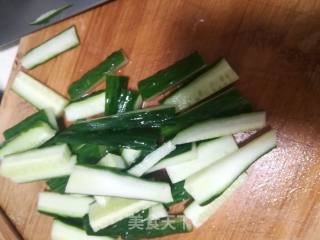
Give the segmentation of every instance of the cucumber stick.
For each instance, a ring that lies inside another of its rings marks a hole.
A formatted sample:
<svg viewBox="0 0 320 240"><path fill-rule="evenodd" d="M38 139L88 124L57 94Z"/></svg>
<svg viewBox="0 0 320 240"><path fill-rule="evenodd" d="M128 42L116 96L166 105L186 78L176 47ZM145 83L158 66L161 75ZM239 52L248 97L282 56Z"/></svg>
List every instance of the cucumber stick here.
<svg viewBox="0 0 320 240"><path fill-rule="evenodd" d="M74 218L81 218L86 215L89 211L89 206L94 200L93 198L89 197L82 196L78 196L63 194L48 192L39 193L37 209L42 213L50 215L53 215L57 217Z"/></svg>
<svg viewBox="0 0 320 240"><path fill-rule="evenodd" d="M121 152L121 155L123 159L124 159L128 166L132 165L141 155L141 150L137 150L128 148L123 148Z"/></svg>
<svg viewBox="0 0 320 240"><path fill-rule="evenodd" d="M66 9L72 6L72 4L64 4L63 6L50 10L47 12L43 14L42 14L36 19L32 22L31 21L30 25L36 25L49 23L50 19L56 16L62 12Z"/></svg>
<svg viewBox="0 0 320 240"><path fill-rule="evenodd" d="M132 240L153 238L165 236L173 234L190 232L192 229L192 224L183 217L172 217L168 219L162 219L154 221L148 221L148 211L146 210L138 213L101 230L96 232L94 232L90 225L88 217L84 217L84 227L88 235L97 236L111 236L117 238ZM138 227L133 227L135 222L138 222Z"/></svg>
<svg viewBox="0 0 320 240"><path fill-rule="evenodd" d="M121 156L115 154L109 153L107 153L97 164L97 165L107 167L119 169L126 169L127 167L126 163Z"/></svg>
<svg viewBox="0 0 320 240"><path fill-rule="evenodd" d="M168 202L172 201L170 185L166 183L150 181L134 177L118 171L106 168L104 169L81 166L77 166L70 176L66 189L66 193L70 193L101 196L111 196L127 198L138 199L161 202Z"/></svg>
<svg viewBox="0 0 320 240"><path fill-rule="evenodd" d="M55 135L56 131L56 130L52 129L47 123L40 121L39 122L35 122L30 128L25 130L26 131L21 132L13 138L5 142L4 143L0 148L0 158L11 154L21 152L35 148L37 148L50 139Z"/></svg>
<svg viewBox="0 0 320 240"><path fill-rule="evenodd" d="M128 170L128 173L135 176L139 177L143 175L152 167L157 163L163 158L171 152L175 150L176 147L170 141L166 143L165 143L154 151L149 154L139 163Z"/></svg>
<svg viewBox="0 0 320 240"><path fill-rule="evenodd" d="M128 78L123 76L106 75L106 79L105 100L105 115L112 115L118 113L118 110L119 100L123 89L127 88L128 82Z"/></svg>
<svg viewBox="0 0 320 240"><path fill-rule="evenodd" d="M86 73L78 80L71 84L68 90L69 95L73 101L80 98L83 96L90 90L103 80L105 79L106 74L112 74L114 73L128 62L127 58L122 50L117 50L119 51L114 52L99 64L91 70Z"/></svg>
<svg viewBox="0 0 320 240"><path fill-rule="evenodd" d="M11 88L16 94L20 96L38 109L42 109L51 108L54 112L57 117L61 116L63 112L64 107L67 105L68 101L63 97L52 90L40 82L36 80L30 76L22 72L19 72L16 77L11 87Z"/></svg>
<svg viewBox="0 0 320 240"><path fill-rule="evenodd" d="M90 206L89 214L89 219L91 227L96 232L109 226L130 216L143 210L158 204L156 202L141 200L130 199L113 197L107 202L106 206L102 206L96 203Z"/></svg>
<svg viewBox="0 0 320 240"><path fill-rule="evenodd" d="M169 157L169 155L151 168L146 172L149 173L154 172L160 170L160 169L164 169L171 166L187 162L196 159L198 154L196 146L196 144L192 144L192 148L187 151L181 153L172 157ZM179 146L178 146L175 151L171 152L173 153L177 150L178 150ZM185 146L183 145L179 145L183 147Z"/></svg>
<svg viewBox="0 0 320 240"><path fill-rule="evenodd" d="M136 110L141 108L143 101L141 95L140 96L139 92L125 89L122 89L121 93L118 100L118 107L117 111L118 113L122 113Z"/></svg>
<svg viewBox="0 0 320 240"><path fill-rule="evenodd" d="M167 167L166 170L172 183L176 183L181 181L201 170L206 168L229 154L238 150L238 147L232 136L227 136L221 138L215 139L202 143L197 146L197 156L194 160L183 163L178 164Z"/></svg>
<svg viewBox="0 0 320 240"><path fill-rule="evenodd" d="M45 42L29 51L22 57L21 62L22 66L27 69L31 69L53 58L58 55L79 45L80 42L77 33L75 26L73 26L59 33Z"/></svg>
<svg viewBox="0 0 320 240"><path fill-rule="evenodd" d="M28 129L36 122L41 121L49 124L53 129L58 130L58 125L52 109L47 108L49 109L44 109L40 110L33 114L29 116L20 122L5 131L4 132L3 134L6 140L8 140L14 137L20 133Z"/></svg>
<svg viewBox="0 0 320 240"><path fill-rule="evenodd" d="M222 136L229 135L250 130L260 129L266 126L266 112L255 112L253 113L248 113L230 117L215 119L210 120L196 124L190 127L179 132L172 141L175 145L198 141L215 138Z"/></svg>
<svg viewBox="0 0 320 240"><path fill-rule="evenodd" d="M61 193L61 194L65 193L65 189L68 181L69 180L69 176L61 176L63 177L58 177L49 179L47 182L47 184L49 188L52 192Z"/></svg>
<svg viewBox="0 0 320 240"><path fill-rule="evenodd" d="M176 124L168 126L161 128L162 135L167 138L175 136L179 131L192 125L199 122L214 118L218 118L237 115L242 113L251 112L252 108L251 104L235 89L232 88L227 90L216 96L214 96L181 113L176 117Z"/></svg>
<svg viewBox="0 0 320 240"><path fill-rule="evenodd" d="M104 208L113 197L99 196L94 196L94 198L97 204L101 206L104 206Z"/></svg>
<svg viewBox="0 0 320 240"><path fill-rule="evenodd" d="M77 162L80 164L96 164L102 157L106 155L107 151L107 147L103 145L91 144L85 144L76 151L75 152L77 155Z"/></svg>
<svg viewBox="0 0 320 240"><path fill-rule="evenodd" d="M80 121L70 126L68 129L72 131L98 131L111 129L114 130L128 129L139 128L145 128L149 127L154 128L158 128L164 125L170 124L174 123L175 111L173 107L167 106L161 106L157 107L142 109L121 114L117 114L104 117L98 118L92 120Z"/></svg>
<svg viewBox="0 0 320 240"><path fill-rule="evenodd" d="M59 220L54 220L52 227L51 234L51 240L112 240L114 239L109 237L103 236L88 236L84 230L80 228L64 222Z"/></svg>
<svg viewBox="0 0 320 240"><path fill-rule="evenodd" d="M164 218L166 218L168 217L168 213L166 209L163 204L158 204L154 206L152 206L149 210L149 215L148 217L149 221L152 221Z"/></svg>
<svg viewBox="0 0 320 240"><path fill-rule="evenodd" d="M180 203L180 202L188 200L192 198L184 188L185 181L181 181L177 183L171 185L171 190L173 198L174 199L173 202L165 205L169 207L172 205L176 203Z"/></svg>
<svg viewBox="0 0 320 240"><path fill-rule="evenodd" d="M71 102L64 110L65 117L67 121L72 122L78 120L87 118L100 114L104 112L105 104L105 93L103 92L98 92L96 93L91 95L74 102Z"/></svg>
<svg viewBox="0 0 320 240"><path fill-rule="evenodd" d="M191 221L194 227L198 228L206 222L230 197L245 181L247 178L247 174L243 173L218 197L210 203L204 206L200 206L196 201L192 202L184 211L184 215L185 215L187 219Z"/></svg>
<svg viewBox="0 0 320 240"><path fill-rule="evenodd" d="M29 182L39 180L43 180L55 177L65 176L71 173L76 162L76 157L71 157L71 153L67 145L59 145L55 146L32 150L7 156L2 160L0 171L1 175L9 178L13 181L19 183Z"/></svg>
<svg viewBox="0 0 320 240"><path fill-rule="evenodd" d="M198 53L194 53L166 68L158 72L152 76L140 81L138 85L139 90L144 100L149 99L158 95L171 88L184 83L186 81L194 74L200 70L204 65L204 63L201 57Z"/></svg>
<svg viewBox="0 0 320 240"><path fill-rule="evenodd" d="M51 140L50 139L50 144L63 143L74 144L94 144L106 146L107 151L118 149L119 147L128 148L148 150L154 150L157 146L159 136L158 132L151 129L146 130L142 129L140 130L116 131L106 131L84 132L72 132L66 131L59 134ZM102 156L97 159L98 161Z"/></svg>
<svg viewBox="0 0 320 240"><path fill-rule="evenodd" d="M179 112L191 106L213 94L236 81L239 77L230 66L226 60L222 59L215 65L212 68L201 75L184 87L178 90L169 97L165 99L163 103L167 105L171 105L175 106L177 111Z"/></svg>
<svg viewBox="0 0 320 240"><path fill-rule="evenodd" d="M218 196L243 172L256 160L261 156L276 146L276 134L273 130L266 133L247 144L235 152L219 160L219 161L207 168L186 179L185 188L192 197L201 205L205 205L211 202L214 198Z"/></svg>

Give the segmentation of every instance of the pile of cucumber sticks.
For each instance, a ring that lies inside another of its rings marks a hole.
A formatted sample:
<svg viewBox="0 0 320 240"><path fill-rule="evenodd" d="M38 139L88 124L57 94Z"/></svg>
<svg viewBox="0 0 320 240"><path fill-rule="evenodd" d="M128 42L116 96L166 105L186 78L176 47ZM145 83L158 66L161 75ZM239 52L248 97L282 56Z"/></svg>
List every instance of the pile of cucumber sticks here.
<svg viewBox="0 0 320 240"><path fill-rule="evenodd" d="M10 89L39 110L3 133L5 140L0 147L0 174L17 183L23 183L43 180L47 181L48 190L39 194L38 207L39 212L55 217L50 238L54 240L142 239L192 231L192 227L199 228L247 178L245 170L260 157L276 146L276 136L274 130L268 130L239 148L232 134L266 128L266 115L264 111L253 112L251 104L235 89L228 86L237 80L238 76L224 58L208 67L198 53L193 53L170 66L139 82L137 90L128 89L128 77L117 75L117 71L129 61L123 51L119 50L111 54L102 62L68 87L69 100L49 88L21 70L17 75ZM78 46L80 41L74 25L26 53L21 60L23 69L31 69L70 49ZM143 108L143 102L165 94L158 106ZM185 207L183 212L178 215L170 214L169 208L174 205L183 203ZM94 87L103 82L107 83L105 89L93 92ZM69 124L58 124L57 120L62 118Z"/></svg>

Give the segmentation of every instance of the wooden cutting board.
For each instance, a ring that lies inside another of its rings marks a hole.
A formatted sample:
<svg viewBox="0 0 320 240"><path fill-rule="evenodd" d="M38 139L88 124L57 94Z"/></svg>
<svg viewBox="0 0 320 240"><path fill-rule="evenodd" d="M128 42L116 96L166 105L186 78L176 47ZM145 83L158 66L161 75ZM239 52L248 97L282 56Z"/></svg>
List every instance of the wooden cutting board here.
<svg viewBox="0 0 320 240"><path fill-rule="evenodd" d="M138 80L147 76L197 49L209 63L224 55L242 78L237 84L240 91L260 109L265 109L268 113L268 121L278 132L279 143L277 148L254 164L249 170L249 179L230 199L203 227L189 234L163 238L170 240L177 239L182 240L257 240L320 240L320 234L320 107L320 1L314 0L237 0L118 0L26 37L21 42L15 66L12 73L11 81L20 68L19 59L26 51L73 24L77 27L81 40L81 46L58 57L28 72L65 96L68 85L115 50L123 48L132 61L121 72L131 77L130 87L135 87ZM16 185L1 177L0 182L0 203L26 240L49 240L51 218L36 213L37 193L46 187L43 183ZM32 107L10 91L9 86L6 90L0 110L0 133L34 111Z"/></svg>

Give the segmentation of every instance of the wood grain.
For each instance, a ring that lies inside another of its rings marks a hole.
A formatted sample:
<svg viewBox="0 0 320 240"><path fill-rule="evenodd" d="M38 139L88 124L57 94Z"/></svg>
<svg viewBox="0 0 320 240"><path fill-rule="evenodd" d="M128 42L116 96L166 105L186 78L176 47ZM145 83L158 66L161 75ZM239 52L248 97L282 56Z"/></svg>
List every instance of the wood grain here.
<svg viewBox="0 0 320 240"><path fill-rule="evenodd" d="M249 179L215 215L204 226L190 234L164 238L168 240L207 240L211 239L220 240L320 240L320 183L320 107L320 2L316 0L238 0L118 0L24 38L21 42L16 64L12 73L12 79L19 68L19 57L29 49L72 24L76 24L81 40L81 46L60 56L28 72L65 96L68 85L112 52L120 48L124 49L131 59L129 65L124 68L122 73L131 76L130 87L135 87L138 80L147 76L195 50L199 51L209 63L222 56L226 57L241 76L237 86L259 109L265 109L269 114L268 122L278 131L279 147L255 163L249 170ZM6 211L26 240L40 240L49 239L51 219L36 213L36 201L37 193L45 188L43 183L16 185L5 179L0 179L0 204ZM32 112L33 108L11 92L8 88L5 93L0 111L0 132L19 121Z"/></svg>

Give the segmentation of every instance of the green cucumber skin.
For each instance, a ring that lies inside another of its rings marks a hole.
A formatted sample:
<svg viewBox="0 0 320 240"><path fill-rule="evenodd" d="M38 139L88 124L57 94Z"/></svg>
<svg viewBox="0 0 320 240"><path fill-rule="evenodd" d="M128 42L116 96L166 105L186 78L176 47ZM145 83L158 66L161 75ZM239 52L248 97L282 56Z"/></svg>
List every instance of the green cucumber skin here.
<svg viewBox="0 0 320 240"><path fill-rule="evenodd" d="M38 25L45 24L49 23L51 19L58 15L68 8L72 7L72 4L65 4L64 6L54 9L56 11L51 14L47 16L47 17L40 21L34 20L36 21L31 22L30 25Z"/></svg>
<svg viewBox="0 0 320 240"><path fill-rule="evenodd" d="M50 190L54 192L61 193L61 194L65 193L65 191L69 178L69 176L67 176L63 177L53 178L47 181L47 184Z"/></svg>
<svg viewBox="0 0 320 240"><path fill-rule="evenodd" d="M189 194L184 188L185 181L182 181L171 185L171 190L174 201L170 203L166 204L164 205L168 207L169 207L175 204L183 201L192 199L192 198Z"/></svg>
<svg viewBox="0 0 320 240"><path fill-rule="evenodd" d="M24 56L25 56L31 52L32 51L36 49L41 45L45 44L49 41L63 33L71 28L75 28L75 31L77 35L78 40L78 44L73 47L70 48L65 50L65 51L58 53L45 61L42 62L38 64L34 65L30 68L27 69L30 70L36 68L36 67L45 63L49 61L55 57L66 52L75 48L79 46L80 44L79 36L76 30L76 26L74 25L73 25L61 32L50 38L46 41L39 45L31 49L27 52L26 52Z"/></svg>
<svg viewBox="0 0 320 240"><path fill-rule="evenodd" d="M86 144L80 148L77 152L77 163L82 164L96 164L102 157L106 155L107 151L107 147L103 145L90 144Z"/></svg>
<svg viewBox="0 0 320 240"><path fill-rule="evenodd" d="M191 150L192 148L192 143L189 143L185 144L177 145L175 150L168 155L160 161L162 161L166 159L171 158L186 152Z"/></svg>
<svg viewBox="0 0 320 240"><path fill-rule="evenodd" d="M192 125L192 124L207 120L211 118L217 118L231 116L252 111L252 106L247 99L246 99L236 90L231 88L218 95L203 102L202 102L190 109L177 115L176 120L176 124L173 126L166 126L160 129L164 138L169 138L174 137L177 133L183 129Z"/></svg>
<svg viewBox="0 0 320 240"><path fill-rule="evenodd" d="M113 151L119 147L130 148L139 150L143 150L150 151L156 148L158 144L158 140L160 136L158 131L151 129L144 129L142 130L116 131L110 131L90 132L92 133L84 132L72 132L66 131L59 134L51 141L51 144L59 143L76 144L93 144L102 145L106 146L108 151Z"/></svg>
<svg viewBox="0 0 320 240"><path fill-rule="evenodd" d="M108 236L116 238L127 232L130 218L126 218L118 222L107 227L96 232L92 229L90 224L88 215L86 215L83 219L83 227L85 231L86 231L88 235L99 236ZM138 216L142 218L142 219L146 219L147 218L149 213L148 209L139 212L133 215L134 216Z"/></svg>
<svg viewBox="0 0 320 240"><path fill-rule="evenodd" d="M36 123L34 122L42 121L49 124L54 130L54 127L52 126L51 125L44 110L41 110L37 112L26 118L22 121L10 128L5 131L4 132L3 134L5 139L8 140L14 137L20 133L28 129L34 125Z"/></svg>
<svg viewBox="0 0 320 240"><path fill-rule="evenodd" d="M107 57L104 61L99 64L94 68L86 73L78 80L72 84L71 85L68 90L68 93L72 101L80 98L88 91L97 85L105 76L105 74L112 74L127 63L127 58L122 50L118 50Z"/></svg>
<svg viewBox="0 0 320 240"><path fill-rule="evenodd" d="M149 127L152 128L159 128L164 125L175 124L175 108L171 107L162 109L149 111L149 109L139 110L136 113L135 111L103 117L91 120L80 121L70 126L68 129L72 131L86 132L91 131L99 131L111 129L115 130L119 130L141 128Z"/></svg>
<svg viewBox="0 0 320 240"><path fill-rule="evenodd" d="M148 220L147 222L148 214L148 210L146 210L133 215L133 217L139 217L139 219L143 220L142 227L140 228L129 229L130 223L130 217L122 220L108 227L97 232L93 231L90 225L88 216L85 216L83 222L83 226L88 235L97 236L108 236L116 238L120 237L127 240L137 240L147 238L153 238L165 236L178 233L183 233L192 231L190 225L186 227L186 224L184 219L180 217L175 218L170 220L171 226L167 226L166 220L162 221L156 221L157 225L157 229L148 229Z"/></svg>
<svg viewBox="0 0 320 240"><path fill-rule="evenodd" d="M137 108L136 104L140 96L139 92L125 89L123 89L120 95L118 102L118 108L117 112L119 113L123 113L131 111L137 110Z"/></svg>
<svg viewBox="0 0 320 240"><path fill-rule="evenodd" d="M201 69L205 65L203 60L198 53L192 53L192 54L180 60L167 68L162 70L158 72L152 76L140 81L138 85L139 90L144 100L149 99L158 95L162 93L166 90L170 88L181 84L188 80L191 76Z"/></svg>
<svg viewBox="0 0 320 240"><path fill-rule="evenodd" d="M128 78L123 76L106 75L106 80L105 101L105 115L112 115L118 113L118 102L121 95L122 90L126 88L128 84Z"/></svg>

